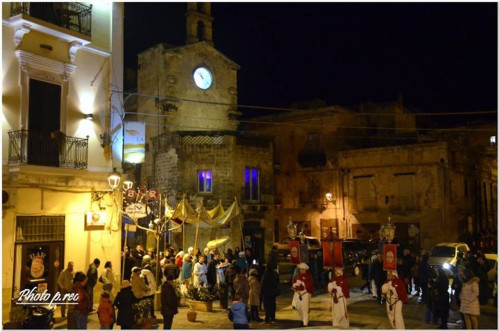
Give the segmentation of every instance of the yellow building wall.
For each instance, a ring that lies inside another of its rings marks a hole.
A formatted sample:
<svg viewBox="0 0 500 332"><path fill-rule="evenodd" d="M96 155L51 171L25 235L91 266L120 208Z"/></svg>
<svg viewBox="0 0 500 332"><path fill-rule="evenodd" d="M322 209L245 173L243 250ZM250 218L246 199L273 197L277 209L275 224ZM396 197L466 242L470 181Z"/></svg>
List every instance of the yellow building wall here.
<svg viewBox="0 0 500 332"><path fill-rule="evenodd" d="M91 209L91 193L67 193L56 191L44 190L31 188L31 189L18 189L16 207L4 211L2 221L2 245L3 253L2 266L3 322L8 321L8 315L14 275L15 228L16 216L45 215L65 215L64 268L70 260L74 262L75 271L87 272L88 265L96 258L100 258L99 276L104 270L104 263L108 260L112 262L113 269L118 280L120 279L121 229L116 230L115 226L119 225L118 212L110 195L104 198L108 220L114 230L85 230L85 213ZM94 294L97 302L100 288L96 288Z"/></svg>

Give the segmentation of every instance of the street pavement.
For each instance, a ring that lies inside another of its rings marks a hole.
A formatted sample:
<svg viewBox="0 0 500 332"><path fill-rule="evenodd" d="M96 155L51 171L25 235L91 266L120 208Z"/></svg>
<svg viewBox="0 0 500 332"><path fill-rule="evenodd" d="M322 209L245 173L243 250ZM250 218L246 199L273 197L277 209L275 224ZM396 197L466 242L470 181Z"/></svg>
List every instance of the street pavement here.
<svg viewBox="0 0 500 332"><path fill-rule="evenodd" d="M329 307L330 297L321 289L316 290L311 301L310 323L307 327L300 327L298 312L291 307L292 293L287 285L279 288L285 290L280 296L275 322L271 323L255 322L250 322L250 328L267 330L280 329L332 329L331 314ZM351 297L348 302L348 308L350 324L350 329L367 329L371 330L392 329L386 314L386 306L380 304L369 294L363 293L357 288L351 288ZM220 330L233 329L232 324L227 315L227 310L220 308L219 301L213 301L213 312L197 312L196 322L188 322L186 313L189 309L186 305L180 306L178 314L174 317L172 329L181 330L213 329ZM406 329L421 330L427 330L438 329L436 324L426 324L424 320L425 312L425 304L420 302L416 296L410 296L409 303L404 305L403 312ZM481 314L479 320L479 329L487 329L498 330L498 324L497 309L493 307L491 299L489 304L481 307ZM450 311L448 329L462 329L459 312ZM94 313L89 316L88 329L99 329L98 316ZM55 329L67 329L66 320L61 320L58 308L56 316L56 324ZM158 310L155 314L158 318L154 328L163 329L162 316ZM260 311L260 317L264 319L264 312ZM114 329L121 328L115 325Z"/></svg>

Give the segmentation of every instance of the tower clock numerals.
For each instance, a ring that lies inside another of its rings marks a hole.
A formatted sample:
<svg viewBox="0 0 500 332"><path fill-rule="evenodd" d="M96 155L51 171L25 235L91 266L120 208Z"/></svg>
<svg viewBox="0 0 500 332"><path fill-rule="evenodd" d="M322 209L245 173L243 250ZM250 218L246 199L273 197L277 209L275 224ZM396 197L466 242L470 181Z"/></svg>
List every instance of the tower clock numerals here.
<svg viewBox="0 0 500 332"><path fill-rule="evenodd" d="M210 88L213 82L213 78L212 74L208 68L204 67L197 67L193 73L193 78L195 83L198 88L205 90L209 88Z"/></svg>

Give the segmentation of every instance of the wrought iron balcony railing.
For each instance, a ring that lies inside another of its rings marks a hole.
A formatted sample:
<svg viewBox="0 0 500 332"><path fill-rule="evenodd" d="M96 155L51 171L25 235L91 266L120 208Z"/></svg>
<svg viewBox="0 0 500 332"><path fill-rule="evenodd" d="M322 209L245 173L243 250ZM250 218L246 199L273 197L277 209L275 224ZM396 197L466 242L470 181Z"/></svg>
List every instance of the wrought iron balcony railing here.
<svg viewBox="0 0 500 332"><path fill-rule="evenodd" d="M30 16L80 33L86 36L91 36L92 10L92 5L87 5L75 2L58 2L54 3L46 2L11 2L11 17L20 14L26 14Z"/></svg>
<svg viewBox="0 0 500 332"><path fill-rule="evenodd" d="M66 136L60 133L36 132L22 129L18 131L9 131L9 149L8 164L27 164L49 166L79 169L86 169L88 165L88 135L86 139Z"/></svg>

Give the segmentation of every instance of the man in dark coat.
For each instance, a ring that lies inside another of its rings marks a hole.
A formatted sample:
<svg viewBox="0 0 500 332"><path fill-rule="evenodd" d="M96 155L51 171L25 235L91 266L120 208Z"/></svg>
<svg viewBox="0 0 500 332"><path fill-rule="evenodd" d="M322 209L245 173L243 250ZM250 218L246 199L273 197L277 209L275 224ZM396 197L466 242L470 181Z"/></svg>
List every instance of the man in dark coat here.
<svg viewBox="0 0 500 332"><path fill-rule="evenodd" d="M168 281L168 276L172 276L175 279L177 279L180 273L180 269L179 268L175 263L175 259L174 257L170 257L169 259L169 263L165 265L163 273L165 277Z"/></svg>
<svg viewBox="0 0 500 332"><path fill-rule="evenodd" d="M225 282L228 288L228 291L232 299L234 299L234 287L233 283L236 275L235 266L236 266L236 262L237 261L233 260L231 265L226 268L225 275Z"/></svg>
<svg viewBox="0 0 500 332"><path fill-rule="evenodd" d="M489 263L485 257L480 251L475 256L474 264L472 264L472 270L479 279L479 299L480 305L486 305L491 294L491 290L489 286L488 277L487 273L490 269Z"/></svg>
<svg viewBox="0 0 500 332"><path fill-rule="evenodd" d="M125 255L125 262L124 275L123 279L126 280L130 280L131 275L131 271L134 266L136 266L136 260L132 257L130 252L126 250Z"/></svg>
<svg viewBox="0 0 500 332"><path fill-rule="evenodd" d="M171 329L174 315L178 313L178 298L175 292L174 286L173 285L174 279L172 275L168 275L167 281L162 284L161 289L161 311L164 321L164 329Z"/></svg>
<svg viewBox="0 0 500 332"><path fill-rule="evenodd" d="M86 283L88 294L89 294L90 306L91 311L95 311L93 307L93 290L97 283L98 277L98 270L97 270L100 264L100 260L97 258L95 258L92 264L90 264L86 275L87 279L87 283Z"/></svg>
<svg viewBox="0 0 500 332"><path fill-rule="evenodd" d="M433 293L432 296L434 307L435 312L437 317L441 318L441 325L437 328L443 329L447 329L447 324L449 312L449 300L450 300L448 291L449 283L448 277L442 267L437 269L438 272L437 279L433 284L432 289Z"/></svg>
<svg viewBox="0 0 500 332"><path fill-rule="evenodd" d="M122 329L131 329L134 324L135 324L134 313L132 304L139 301L134 295L132 291L132 286L128 280L124 280L122 284L121 289L118 293L114 301L113 305L118 308L117 325L120 325Z"/></svg>
<svg viewBox="0 0 500 332"><path fill-rule="evenodd" d="M207 266L207 274L206 274L208 286L212 288L216 285L217 281L217 272L216 268L217 266L220 262L219 258L219 254L217 252L213 254L213 258L210 261Z"/></svg>
<svg viewBox="0 0 500 332"><path fill-rule="evenodd" d="M401 276L407 288L407 293L411 295L412 287L412 271L413 267L415 264L415 260L411 254L409 249L404 249L403 252L401 271L402 275Z"/></svg>
<svg viewBox="0 0 500 332"><path fill-rule="evenodd" d="M277 273L271 265L268 265L265 270L262 277L261 284L261 298L262 298L265 310L265 322L269 323L275 321L276 305L276 298L278 293L279 281L279 277Z"/></svg>

